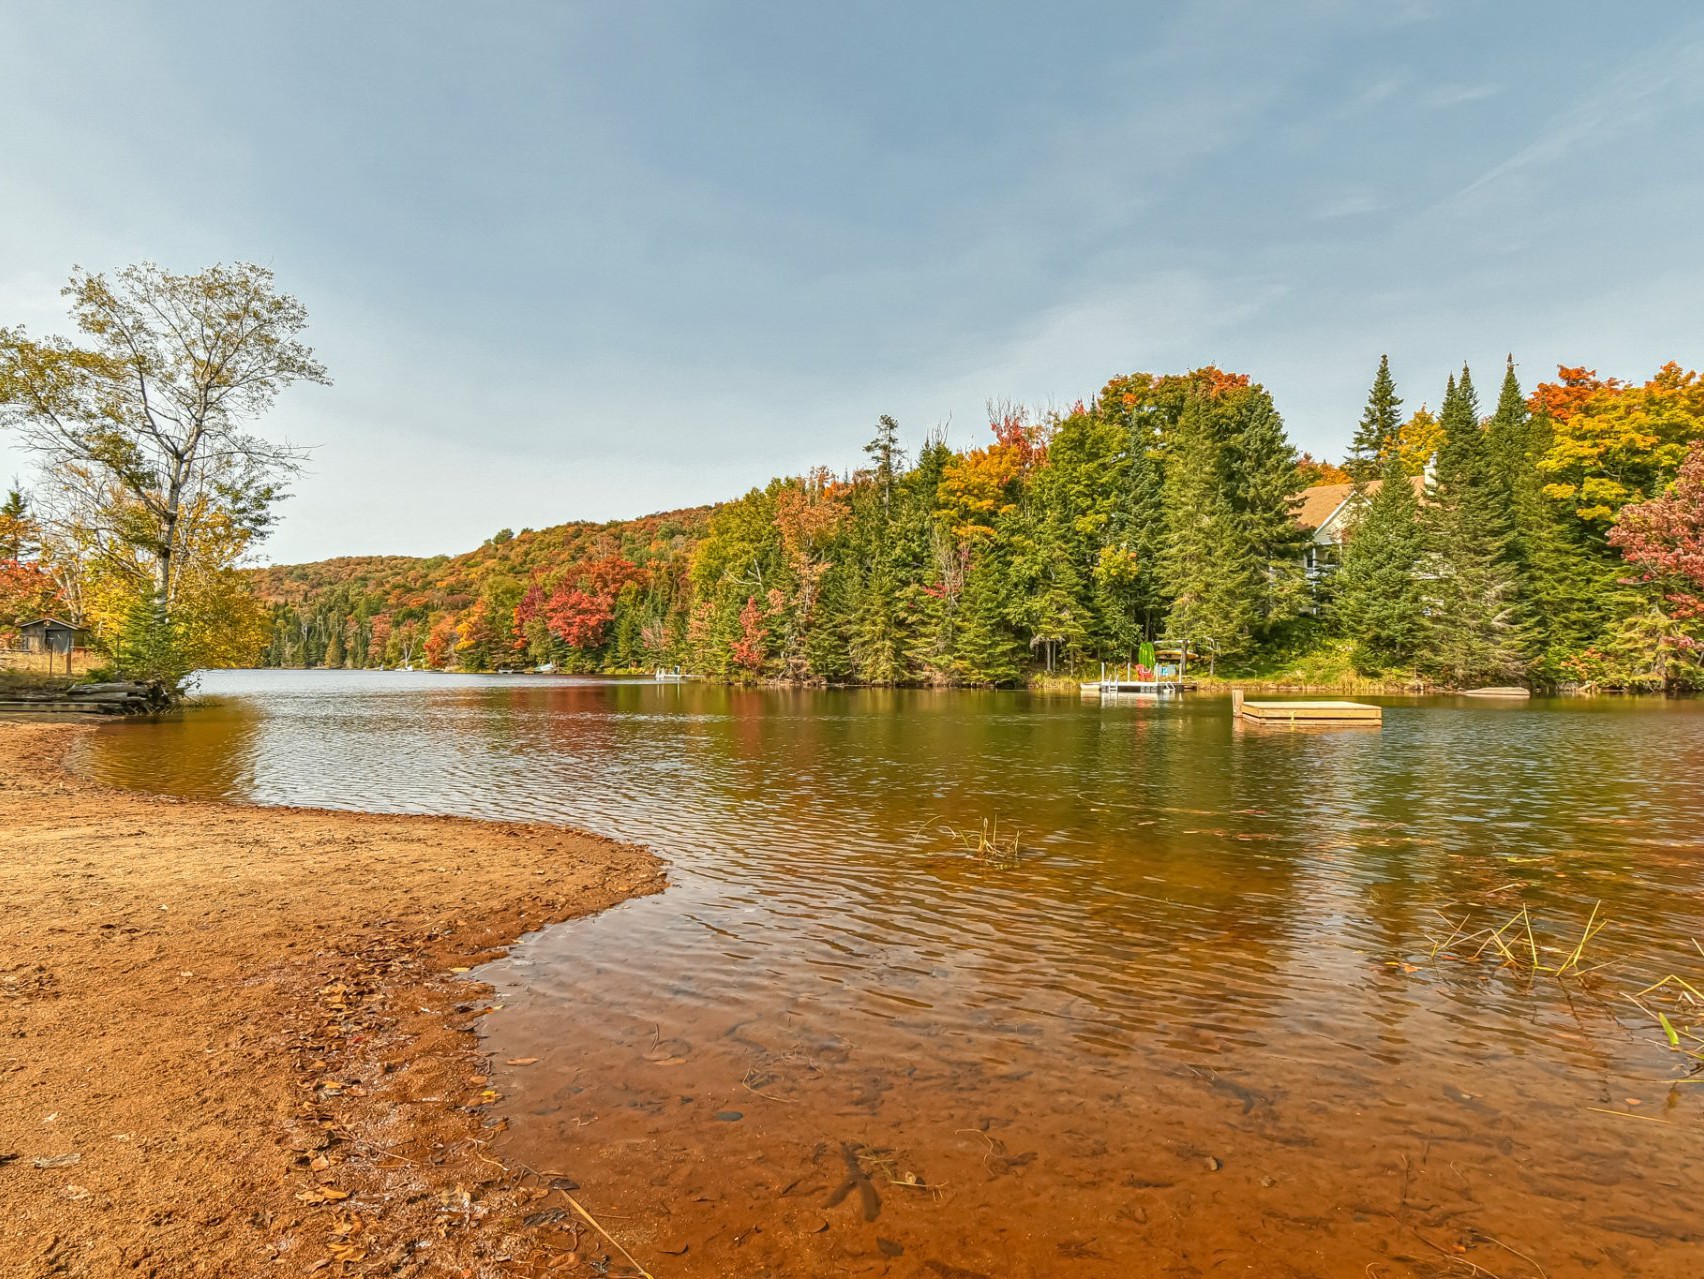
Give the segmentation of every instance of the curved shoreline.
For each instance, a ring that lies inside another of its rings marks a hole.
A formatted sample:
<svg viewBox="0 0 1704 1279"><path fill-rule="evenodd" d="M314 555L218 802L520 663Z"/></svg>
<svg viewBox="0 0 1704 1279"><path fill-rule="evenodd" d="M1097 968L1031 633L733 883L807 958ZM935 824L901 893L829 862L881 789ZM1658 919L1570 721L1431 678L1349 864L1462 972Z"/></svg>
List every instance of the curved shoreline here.
<svg viewBox="0 0 1704 1279"><path fill-rule="evenodd" d="M525 1220L539 1193L487 1151L497 1086L474 1033L492 990L458 974L498 956L525 933L663 888L661 865L650 852L563 827L187 801L123 792L75 777L64 761L89 725L5 721L0 729L0 1171L9 1211L0 1222L0 1273L73 1275L526 1274L539 1249Z"/></svg>

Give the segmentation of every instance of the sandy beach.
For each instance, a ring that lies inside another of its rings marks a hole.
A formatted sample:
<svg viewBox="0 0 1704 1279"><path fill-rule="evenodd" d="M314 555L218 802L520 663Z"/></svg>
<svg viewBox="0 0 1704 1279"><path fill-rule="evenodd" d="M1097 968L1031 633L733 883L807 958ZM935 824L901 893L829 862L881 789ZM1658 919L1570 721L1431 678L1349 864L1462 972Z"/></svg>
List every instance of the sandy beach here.
<svg viewBox="0 0 1704 1279"><path fill-rule="evenodd" d="M481 1275L532 1273L565 1261L525 1223L547 1196L557 1209L562 1195L491 1155L494 1068L479 1055L474 1027L493 1012L490 989L459 976L529 931L662 888L659 862L646 851L557 827L181 802L115 791L77 779L64 765L86 726L0 722L0 1113L0 1273L10 1276Z"/></svg>

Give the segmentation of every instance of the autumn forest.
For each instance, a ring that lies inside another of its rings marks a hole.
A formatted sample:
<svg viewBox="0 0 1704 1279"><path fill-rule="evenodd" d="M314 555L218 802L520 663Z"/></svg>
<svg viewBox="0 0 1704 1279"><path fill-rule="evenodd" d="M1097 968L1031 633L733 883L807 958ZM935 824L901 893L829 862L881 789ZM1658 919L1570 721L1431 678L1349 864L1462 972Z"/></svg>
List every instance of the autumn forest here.
<svg viewBox="0 0 1704 1279"><path fill-rule="evenodd" d="M1180 644L1220 675L1326 684L1364 677L1456 687L1493 683L1669 690L1698 687L1704 619L1704 380L1670 363L1640 383L1564 366L1555 379L1523 389L1512 362L1483 394L1465 366L1428 406L1411 407L1383 361L1341 465L1297 456L1269 392L1247 375L1207 367L1181 374L1119 376L1065 413L991 402L985 443L955 452L938 434L910 441L890 417L878 419L860 470L782 478L720 505L622 521L500 533L458 557L342 559L254 570L253 587L271 613L260 661L273 666L630 672L670 666L721 679L863 684L1008 685L1135 659L1146 640ZM1341 537L1319 545L1300 517L1307 489L1344 508Z"/></svg>

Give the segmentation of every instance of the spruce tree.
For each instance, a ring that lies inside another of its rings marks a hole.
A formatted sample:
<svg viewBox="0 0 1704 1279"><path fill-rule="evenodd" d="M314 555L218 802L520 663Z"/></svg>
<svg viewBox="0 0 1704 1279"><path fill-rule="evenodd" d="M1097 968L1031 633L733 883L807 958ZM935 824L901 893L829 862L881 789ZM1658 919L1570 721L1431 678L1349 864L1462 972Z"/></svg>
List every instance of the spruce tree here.
<svg viewBox="0 0 1704 1279"><path fill-rule="evenodd" d="M1131 395L1129 404L1120 396L1109 394L1098 400L1092 412L1119 430L1123 455L1122 480L1111 497L1104 538L1107 555L1095 566L1097 608L1111 654L1127 655L1133 645L1154 635L1167 606L1159 554L1165 538L1162 453L1164 445L1162 427L1169 429L1175 416L1165 406Z"/></svg>
<svg viewBox="0 0 1704 1279"><path fill-rule="evenodd" d="M1486 428L1488 454L1501 492L1506 498L1511 532L1509 557L1517 573L1528 651L1540 665L1540 678L1560 679L1562 662L1599 638L1612 619L1633 606L1633 596L1619 582L1623 566L1600 534L1545 494L1538 463L1550 450L1552 431L1547 419L1530 414L1510 357L1497 407Z"/></svg>
<svg viewBox="0 0 1704 1279"><path fill-rule="evenodd" d="M1296 454L1270 396L1258 384L1228 394L1217 409L1229 419L1225 461L1230 497L1252 574L1250 586L1255 593L1256 627L1264 633L1298 615L1306 599L1301 556L1309 535L1297 525L1295 510L1301 486L1296 467Z"/></svg>
<svg viewBox="0 0 1704 1279"><path fill-rule="evenodd" d="M1220 654L1235 655L1248 649L1260 619L1256 566L1242 523L1232 503L1225 448L1217 433L1211 399L1205 388L1192 391L1171 439L1164 486L1165 538L1159 561L1172 603L1165 632L1177 641L1214 647Z"/></svg>
<svg viewBox="0 0 1704 1279"><path fill-rule="evenodd" d="M961 600L960 618L954 662L956 674L963 683L979 686L995 686L1016 683L1022 678L1024 652L1006 616L1005 607L1011 593L1005 567L996 550L995 539L983 539L971 555Z"/></svg>
<svg viewBox="0 0 1704 1279"><path fill-rule="evenodd" d="M1389 368L1388 355L1382 355L1346 464L1351 477L1357 484L1364 484L1378 474L1385 456L1393 450L1403 423L1399 412L1402 401L1397 395L1394 381Z"/></svg>
<svg viewBox="0 0 1704 1279"><path fill-rule="evenodd" d="M898 443L898 424L891 416L881 415L875 436L864 449L874 462L872 488L854 505L851 543L859 572L857 584L851 591L849 653L855 677L864 684L892 685L905 679L901 610L903 547L894 532L902 525L896 500L905 460Z"/></svg>
<svg viewBox="0 0 1704 1279"><path fill-rule="evenodd" d="M1437 456L1425 514L1427 548L1424 579L1427 614L1425 664L1437 678L1456 686L1522 677L1527 667L1517 611L1517 587L1506 495L1496 478L1469 371L1464 365L1460 383L1450 378L1440 418L1445 435Z"/></svg>
<svg viewBox="0 0 1704 1279"><path fill-rule="evenodd" d="M1359 671L1373 673L1412 663L1424 631L1424 600L1417 574L1425 547L1418 498L1400 457L1393 451L1386 458L1379 487L1371 494L1349 533L1336 583L1333 612L1339 631L1354 641L1354 664Z"/></svg>

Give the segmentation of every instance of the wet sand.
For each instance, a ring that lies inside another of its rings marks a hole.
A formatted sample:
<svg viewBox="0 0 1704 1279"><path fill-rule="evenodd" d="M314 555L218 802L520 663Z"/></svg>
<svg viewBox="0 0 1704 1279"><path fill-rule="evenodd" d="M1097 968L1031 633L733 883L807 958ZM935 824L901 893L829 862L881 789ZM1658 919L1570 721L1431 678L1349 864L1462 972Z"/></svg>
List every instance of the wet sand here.
<svg viewBox="0 0 1704 1279"><path fill-rule="evenodd" d="M562 1198L492 1156L497 1096L474 1033L482 1016L497 1016L489 988L458 976L532 930L662 888L658 861L645 851L558 827L184 802L111 790L71 777L62 763L88 727L52 723L0 722L0 1196L0 1274L26 1276L487 1275L535 1272L560 1259L534 1229L543 1198Z"/></svg>

